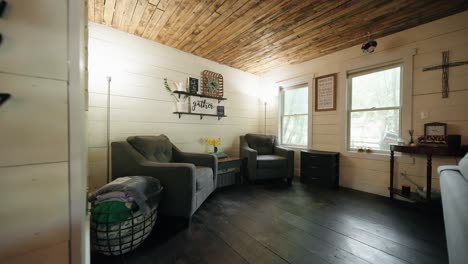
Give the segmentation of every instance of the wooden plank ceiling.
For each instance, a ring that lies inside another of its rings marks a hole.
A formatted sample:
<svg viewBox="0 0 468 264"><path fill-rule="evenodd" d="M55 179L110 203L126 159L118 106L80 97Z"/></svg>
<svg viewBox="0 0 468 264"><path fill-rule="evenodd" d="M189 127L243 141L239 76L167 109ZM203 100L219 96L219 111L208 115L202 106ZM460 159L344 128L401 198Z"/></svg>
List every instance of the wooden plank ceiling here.
<svg viewBox="0 0 468 264"><path fill-rule="evenodd" d="M346 48L362 43L367 39L367 32L371 32L374 39L466 10L468 5L466 0L332 0L155 0L89 0L89 20L99 23L188 52L236 68L256 74L264 73L283 65L303 62Z"/></svg>

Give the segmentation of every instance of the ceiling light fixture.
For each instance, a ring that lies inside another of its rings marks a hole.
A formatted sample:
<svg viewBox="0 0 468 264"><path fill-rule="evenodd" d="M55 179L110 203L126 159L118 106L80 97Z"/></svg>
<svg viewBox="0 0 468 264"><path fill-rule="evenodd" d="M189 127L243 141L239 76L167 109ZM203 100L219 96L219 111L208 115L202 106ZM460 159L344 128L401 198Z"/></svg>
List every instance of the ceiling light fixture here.
<svg viewBox="0 0 468 264"><path fill-rule="evenodd" d="M364 54L369 54L374 52L374 51L377 46L377 41L374 40L370 38L370 32L367 33L368 40L364 43L362 44L361 49L362 50Z"/></svg>

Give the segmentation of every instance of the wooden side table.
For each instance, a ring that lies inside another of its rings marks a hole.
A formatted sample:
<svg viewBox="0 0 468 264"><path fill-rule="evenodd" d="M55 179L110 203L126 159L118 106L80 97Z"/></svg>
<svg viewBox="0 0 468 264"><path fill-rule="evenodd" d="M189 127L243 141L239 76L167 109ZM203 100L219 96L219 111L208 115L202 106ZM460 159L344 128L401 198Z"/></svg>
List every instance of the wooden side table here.
<svg viewBox="0 0 468 264"><path fill-rule="evenodd" d="M390 187L389 185L390 198L393 199L395 194L417 202L431 202L432 176L432 156L462 156L462 152L454 152L450 150L447 146L428 146L424 145L412 146L390 145L391 150L390 154ZM416 194L412 194L408 196L403 195L401 190L397 188L394 188L394 152L399 152L403 153L412 154L426 155L427 159L426 172L426 186L427 190L426 199L420 197Z"/></svg>
<svg viewBox="0 0 468 264"><path fill-rule="evenodd" d="M222 187L233 185L237 183L243 184L244 174L244 164L246 159L241 157L230 157L222 159L218 159L218 169L217 188Z"/></svg>

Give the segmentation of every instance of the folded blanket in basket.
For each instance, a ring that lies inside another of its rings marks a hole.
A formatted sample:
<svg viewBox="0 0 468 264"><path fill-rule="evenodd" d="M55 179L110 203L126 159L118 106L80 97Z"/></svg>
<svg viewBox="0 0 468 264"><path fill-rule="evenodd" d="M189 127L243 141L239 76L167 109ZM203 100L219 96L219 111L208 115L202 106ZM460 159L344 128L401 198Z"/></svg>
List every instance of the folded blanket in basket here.
<svg viewBox="0 0 468 264"><path fill-rule="evenodd" d="M97 204L110 201L118 201L126 203L131 203L133 202L133 198L130 193L124 192L110 192L99 195L97 195L95 204Z"/></svg>
<svg viewBox="0 0 468 264"><path fill-rule="evenodd" d="M108 202L102 203L92 207L91 210L91 217L94 222L98 224L102 223L107 224L118 223L123 221L130 217L132 209L126 203L122 202L110 201ZM130 206L131 207L131 203Z"/></svg>
<svg viewBox="0 0 468 264"><path fill-rule="evenodd" d="M159 204L160 194L163 188L158 180L152 177L146 176L133 176L129 177L121 177L107 184L99 189L89 197L89 201L93 203L99 199L99 203L103 203L106 200L102 200L102 195L115 192L119 192L128 194L138 206L143 214L147 215L151 213L151 210ZM108 195L109 201L113 200L115 196L119 197L122 194L117 194ZM101 196L101 199L97 198Z"/></svg>

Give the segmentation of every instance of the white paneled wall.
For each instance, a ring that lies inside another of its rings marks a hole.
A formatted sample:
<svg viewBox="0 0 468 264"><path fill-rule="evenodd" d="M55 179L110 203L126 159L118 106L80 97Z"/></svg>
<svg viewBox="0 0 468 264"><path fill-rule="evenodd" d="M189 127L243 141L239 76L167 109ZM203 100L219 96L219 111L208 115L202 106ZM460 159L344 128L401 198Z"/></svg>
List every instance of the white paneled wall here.
<svg viewBox="0 0 468 264"><path fill-rule="evenodd" d="M124 140L131 135L153 135L166 134L182 151L201 152L211 151L202 140L208 136L221 138L222 142L221 150L233 155L238 155L239 136L246 133L263 132L263 106L258 99L259 77L187 53L98 24L89 24L89 102L88 125L89 167L89 189L92 190L106 184L107 124L107 76L111 76L111 90L110 137L111 141ZM170 81L186 82L188 76L199 78L202 70L210 70L222 74L224 78L224 97L229 99L223 103L227 117L219 120L213 117L204 117L201 121L199 116L178 116L172 113L175 109L175 102L163 87L163 77Z"/></svg>
<svg viewBox="0 0 468 264"><path fill-rule="evenodd" d="M302 76L311 75L320 76L333 73L338 73L338 84L337 91L338 103L336 111L322 112L312 112L310 116L312 148L320 150L341 151L341 166L340 185L368 192L384 195L388 195L389 163L389 157L376 157L372 155L348 153L344 146L346 111L345 107L346 71L355 65L370 66L375 57L402 58L411 51L417 49L417 54L413 57L412 82L412 112L404 112L405 117L412 119L411 125L415 130L415 135L423 135L423 124L430 122L448 122L448 134L462 134L462 144L468 144L468 89L466 85L468 81L468 66L449 68L449 76L450 94L448 99L441 98L441 85L442 74L441 70L422 72L423 67L440 64L442 58L441 51L450 50L450 61L457 61L468 60L468 12L464 12L379 39L376 53L369 55L363 55L358 46L347 49L313 60L304 63L283 67L262 76L262 83L280 82ZM405 155L397 160L397 173L406 172L412 179L422 186L425 182L426 166L425 157L418 156L414 158ZM433 158L433 186L439 189L439 180L436 171L437 166L444 164L455 164L455 158ZM268 122L274 123L278 119L274 116L277 111L270 109L271 117ZM398 186L407 182L401 177L396 177ZM422 120L420 116L420 112L428 112L428 118ZM403 137L408 138L407 131L403 131ZM271 132L278 131L272 126Z"/></svg>
<svg viewBox="0 0 468 264"><path fill-rule="evenodd" d="M10 264L37 263L64 264L70 261L70 207L68 113L69 115L69 89L68 9L68 0L8 1L8 5L0 23L0 31L4 37L0 49L0 93L11 93L11 99L0 107L0 198L2 205L0 209L0 263Z"/></svg>

